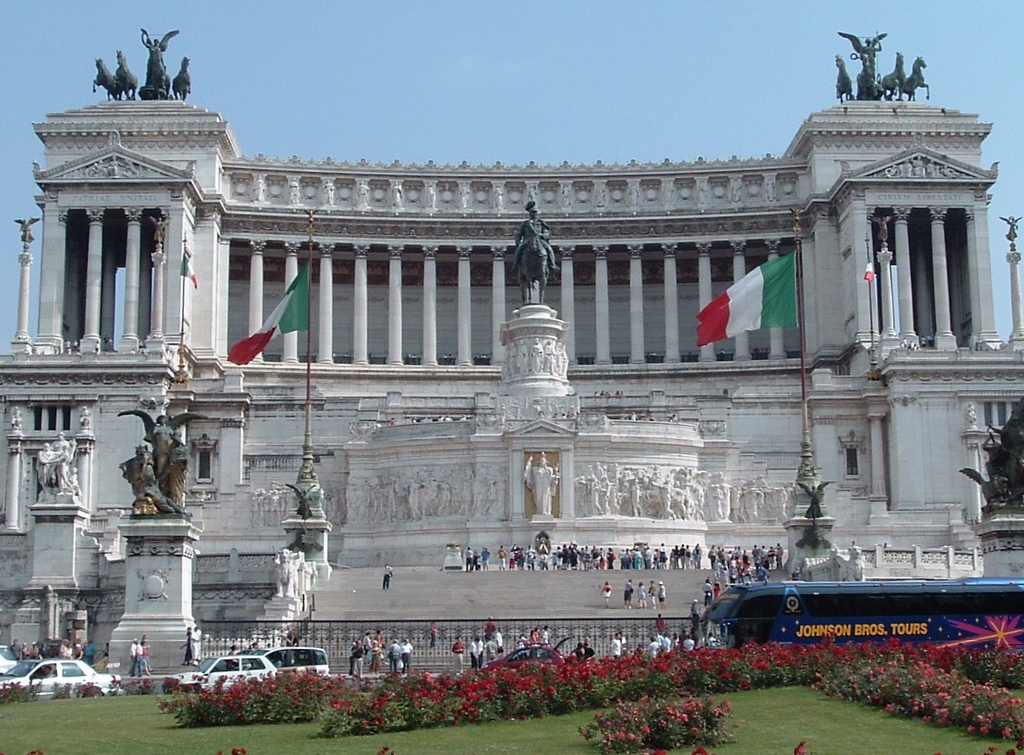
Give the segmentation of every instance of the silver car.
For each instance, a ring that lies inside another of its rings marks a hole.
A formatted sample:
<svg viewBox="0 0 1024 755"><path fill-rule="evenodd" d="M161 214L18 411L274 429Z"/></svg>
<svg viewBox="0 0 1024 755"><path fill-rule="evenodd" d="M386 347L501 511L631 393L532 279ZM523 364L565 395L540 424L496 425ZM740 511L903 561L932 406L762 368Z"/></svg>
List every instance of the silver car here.
<svg viewBox="0 0 1024 755"><path fill-rule="evenodd" d="M33 687L42 698L52 696L57 686L69 686L73 691L85 685L93 685L106 694L117 693L120 686L120 678L115 675L97 672L92 667L80 660L62 659L47 659L22 661L0 675L0 686L12 684L24 687Z"/></svg>

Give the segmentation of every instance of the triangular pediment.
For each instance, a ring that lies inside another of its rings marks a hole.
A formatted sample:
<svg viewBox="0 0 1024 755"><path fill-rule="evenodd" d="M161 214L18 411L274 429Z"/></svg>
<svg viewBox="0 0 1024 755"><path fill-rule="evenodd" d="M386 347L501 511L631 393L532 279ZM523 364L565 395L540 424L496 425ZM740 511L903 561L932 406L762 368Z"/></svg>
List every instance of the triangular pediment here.
<svg viewBox="0 0 1024 755"><path fill-rule="evenodd" d="M554 421L542 418L538 418L527 422L521 426L509 431L507 435L517 437L546 437L557 436L568 437L575 436L575 430L561 425Z"/></svg>
<svg viewBox="0 0 1024 755"><path fill-rule="evenodd" d="M35 166L35 181L45 184L60 183L94 183L98 181L151 182L188 181L194 178L194 163L185 168L181 169L122 146L116 138L112 138L110 144L104 148L46 170Z"/></svg>
<svg viewBox="0 0 1024 755"><path fill-rule="evenodd" d="M845 180L897 181L930 182L994 181L997 177L997 162L991 170L981 169L926 148L918 146L855 170L844 175Z"/></svg>

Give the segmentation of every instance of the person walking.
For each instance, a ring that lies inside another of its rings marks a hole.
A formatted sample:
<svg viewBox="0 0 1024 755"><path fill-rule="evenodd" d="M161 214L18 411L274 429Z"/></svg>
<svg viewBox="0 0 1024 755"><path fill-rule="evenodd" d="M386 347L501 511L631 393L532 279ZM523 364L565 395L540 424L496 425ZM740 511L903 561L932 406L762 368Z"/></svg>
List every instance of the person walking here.
<svg viewBox="0 0 1024 755"><path fill-rule="evenodd" d="M141 651L138 639L133 639L130 648L130 655L131 663L129 675L131 677L136 677L141 676Z"/></svg>
<svg viewBox="0 0 1024 755"><path fill-rule="evenodd" d="M186 640L183 646L184 650L184 657L182 665L188 666L195 665L194 661L192 635L193 631L191 627L187 627L186 632Z"/></svg>
<svg viewBox="0 0 1024 755"><path fill-rule="evenodd" d="M647 590L642 580L638 584L636 592L638 601L638 607L641 609L647 608Z"/></svg>
<svg viewBox="0 0 1024 755"><path fill-rule="evenodd" d="M142 635L139 645L139 657L140 655L139 675L152 676L152 671L150 656L150 646L147 635Z"/></svg>
<svg viewBox="0 0 1024 755"><path fill-rule="evenodd" d="M610 601L612 593L612 586L610 582L606 581L602 588L602 594L604 602L606 608L610 608Z"/></svg>
<svg viewBox="0 0 1024 755"><path fill-rule="evenodd" d="M484 651L485 648L483 640L479 636L475 636L470 644L470 649L471 667L473 671L478 671L482 668Z"/></svg>
<svg viewBox="0 0 1024 755"><path fill-rule="evenodd" d="M624 608L628 609L632 609L632 601L634 590L633 584L631 579L628 579L623 592Z"/></svg>
<svg viewBox="0 0 1024 755"><path fill-rule="evenodd" d="M401 651L402 675L408 675L411 667L411 655L414 650L409 638L406 638L404 642L401 646Z"/></svg>
<svg viewBox="0 0 1024 755"><path fill-rule="evenodd" d="M657 598L659 610L665 610L667 598L667 590L664 581L659 581L657 589Z"/></svg>
<svg viewBox="0 0 1024 755"><path fill-rule="evenodd" d="M393 574L393 569L385 562L384 568L382 584L382 590L389 590Z"/></svg>

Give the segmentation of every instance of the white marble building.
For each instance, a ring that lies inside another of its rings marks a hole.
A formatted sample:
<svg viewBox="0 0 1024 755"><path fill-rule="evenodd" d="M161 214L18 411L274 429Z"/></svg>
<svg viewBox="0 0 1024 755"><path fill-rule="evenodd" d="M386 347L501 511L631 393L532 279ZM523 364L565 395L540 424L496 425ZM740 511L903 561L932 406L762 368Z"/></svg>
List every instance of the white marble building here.
<svg viewBox="0 0 1024 755"><path fill-rule="evenodd" d="M377 165L245 157L221 115L172 102L109 102L51 115L35 126L46 155L37 170L42 238L21 257L23 303L36 284L41 305L33 337L24 304L9 356L0 357L6 450L0 547L0 640L50 605L40 590L48 584L69 602L84 602L100 627L117 620L126 561L117 527L132 498L117 464L133 455L142 427L119 410L196 411L208 417L189 424L191 510L201 531L194 599L196 616L247 615L273 593L273 563L302 445L306 335L290 334L273 341L263 358L241 369L226 361L229 345L259 327L305 259L313 257L313 436L332 531L331 560L346 564L440 563L448 541L480 546L530 542L540 532L586 544L783 542L802 427L798 330L767 329L697 349L696 311L755 265L795 250L794 210L801 222L811 431L838 542L929 547L976 544L964 521L979 514L979 491L955 470L979 464L979 443L1020 395L1024 339L1018 299L1011 342L1002 344L993 323L992 276L1005 274L1000 241L989 247L988 199L997 171L982 166L981 146L991 127L972 115L919 103L854 101L809 116L781 157L652 164L556 166ZM517 369L501 338L520 301L510 270L511 239L531 197L550 226L561 265L546 299L568 326L557 367L565 369L566 390L541 397L509 390ZM76 438L80 503L57 516L38 508L37 454L62 431ZM559 476L549 515L539 517L522 469L543 451ZM183 254L190 254L200 282L196 291L179 276ZM69 573L56 575L44 564L55 547ZM889 247L883 250L872 226L884 218ZM307 244L307 210L315 210L314 249ZM158 251L153 219L169 221ZM878 273L874 285L864 281L869 259ZM874 353L880 379L867 379ZM190 379L175 382L181 359Z"/></svg>

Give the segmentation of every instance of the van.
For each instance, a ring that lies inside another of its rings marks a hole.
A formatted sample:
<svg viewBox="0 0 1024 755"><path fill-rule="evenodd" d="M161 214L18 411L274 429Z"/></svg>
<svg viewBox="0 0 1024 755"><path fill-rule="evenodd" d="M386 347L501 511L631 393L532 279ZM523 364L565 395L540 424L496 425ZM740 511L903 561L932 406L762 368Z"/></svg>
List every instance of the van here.
<svg viewBox="0 0 1024 755"><path fill-rule="evenodd" d="M278 672L293 671L306 671L326 676L329 672L329 665L327 655L323 649L306 647L277 647L261 651L257 653L268 659Z"/></svg>

